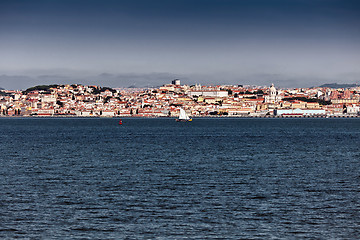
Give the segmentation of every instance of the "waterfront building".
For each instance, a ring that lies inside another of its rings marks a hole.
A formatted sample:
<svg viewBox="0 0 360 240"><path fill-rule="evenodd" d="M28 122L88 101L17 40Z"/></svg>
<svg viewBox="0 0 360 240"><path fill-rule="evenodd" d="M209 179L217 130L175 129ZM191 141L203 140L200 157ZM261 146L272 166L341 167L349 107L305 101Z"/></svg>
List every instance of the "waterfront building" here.
<svg viewBox="0 0 360 240"><path fill-rule="evenodd" d="M346 112L347 114L356 115L360 114L360 105L358 104L353 104L346 106Z"/></svg>
<svg viewBox="0 0 360 240"><path fill-rule="evenodd" d="M274 111L274 115L281 116L312 116L321 115L325 115L326 113L325 109L310 109L306 108L306 109L297 108L295 109L275 109Z"/></svg>

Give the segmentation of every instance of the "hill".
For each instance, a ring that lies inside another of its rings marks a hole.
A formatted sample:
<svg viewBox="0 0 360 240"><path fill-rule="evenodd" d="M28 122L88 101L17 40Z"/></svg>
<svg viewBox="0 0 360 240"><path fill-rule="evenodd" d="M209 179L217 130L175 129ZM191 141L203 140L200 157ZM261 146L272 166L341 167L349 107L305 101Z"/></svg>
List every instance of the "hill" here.
<svg viewBox="0 0 360 240"><path fill-rule="evenodd" d="M350 88L360 86L357 84L342 84L334 83L330 83L328 84L324 84L318 87L336 88L334 89L339 88Z"/></svg>

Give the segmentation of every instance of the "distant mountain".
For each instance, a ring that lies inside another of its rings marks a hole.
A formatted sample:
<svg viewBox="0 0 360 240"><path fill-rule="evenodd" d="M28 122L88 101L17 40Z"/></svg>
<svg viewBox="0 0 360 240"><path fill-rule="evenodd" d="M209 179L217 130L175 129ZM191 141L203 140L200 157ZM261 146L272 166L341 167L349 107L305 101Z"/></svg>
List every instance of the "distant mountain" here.
<svg viewBox="0 0 360 240"><path fill-rule="evenodd" d="M318 87L336 88L350 88L360 86L357 84L341 84L335 83L332 83L328 84L324 84Z"/></svg>
<svg viewBox="0 0 360 240"><path fill-rule="evenodd" d="M2 90L6 90L5 89L0 87L0 91Z"/></svg>

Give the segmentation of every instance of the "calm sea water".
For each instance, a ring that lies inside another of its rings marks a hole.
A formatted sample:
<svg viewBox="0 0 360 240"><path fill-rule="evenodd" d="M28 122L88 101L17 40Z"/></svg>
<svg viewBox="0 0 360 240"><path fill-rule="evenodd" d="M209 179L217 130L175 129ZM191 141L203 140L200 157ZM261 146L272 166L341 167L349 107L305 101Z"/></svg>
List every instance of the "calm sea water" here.
<svg viewBox="0 0 360 240"><path fill-rule="evenodd" d="M1 144L0 149L0 238L49 239L307 239L355 239L360 237L360 119L196 119L191 123L178 123L171 119L123 119L123 126L118 125L118 119L17 119L1 118L0 123Z"/></svg>

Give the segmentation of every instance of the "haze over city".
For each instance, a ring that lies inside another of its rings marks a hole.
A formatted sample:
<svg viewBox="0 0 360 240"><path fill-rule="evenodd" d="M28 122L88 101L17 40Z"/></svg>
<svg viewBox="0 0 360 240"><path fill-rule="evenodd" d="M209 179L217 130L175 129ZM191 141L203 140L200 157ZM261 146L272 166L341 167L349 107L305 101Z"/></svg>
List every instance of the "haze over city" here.
<svg viewBox="0 0 360 240"><path fill-rule="evenodd" d="M184 84L245 84L268 85L273 83L281 87L309 87L331 82L346 83L360 83L360 5L358 1L342 0L276 0L272 1L260 0L249 1L215 0L147 1L143 0L125 1L74 0L56 1L12 1L2 0L0 4L0 87L8 89L23 89L40 84L69 84L73 83L92 84L114 87L129 87L158 86L168 82L175 78L180 78Z"/></svg>

